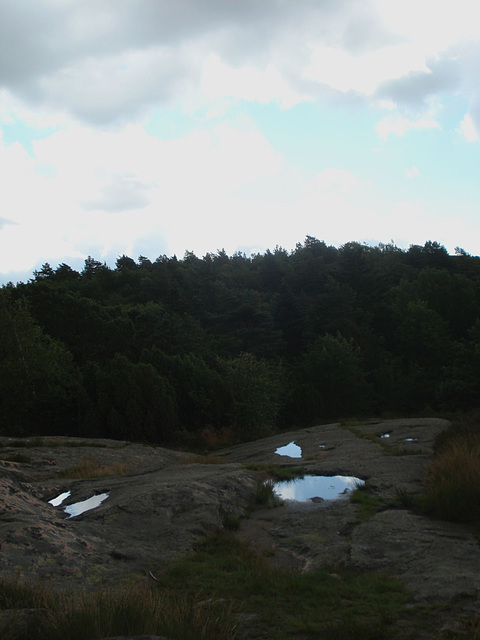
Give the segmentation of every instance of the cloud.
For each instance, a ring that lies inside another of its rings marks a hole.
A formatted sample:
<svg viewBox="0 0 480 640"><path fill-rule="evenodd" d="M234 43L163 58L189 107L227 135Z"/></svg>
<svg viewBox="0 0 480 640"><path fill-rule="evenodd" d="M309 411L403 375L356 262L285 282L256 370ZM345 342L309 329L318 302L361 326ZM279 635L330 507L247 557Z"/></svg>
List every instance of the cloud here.
<svg viewBox="0 0 480 640"><path fill-rule="evenodd" d="M430 116L421 117L413 120L403 116L397 115L390 115L380 121L375 127L375 129L380 138L386 141L390 135L395 135L399 137L404 137L405 133L412 130L437 129L441 128L440 124L434 117Z"/></svg>
<svg viewBox="0 0 480 640"><path fill-rule="evenodd" d="M261 101L278 100L287 106L325 94L325 85L344 90L371 90L372 77L364 69L372 67L377 81L398 73L394 46L402 39L383 24L373 0L354 5L344 0L297 0L291 3L282 0L242 1L206 0L200 3L183 0L135 0L97 0L94 5L83 0L51 1L5 0L2 5L2 19L0 23L0 88L35 111L39 108L66 113L84 122L99 125L134 118L153 105L165 105L196 92L203 86L207 94ZM337 81L330 70L342 61L344 69L339 69ZM408 71L408 60L403 50L403 67ZM367 89L358 86L359 82L368 84ZM212 79L215 71L220 74L217 80Z"/></svg>
<svg viewBox="0 0 480 640"><path fill-rule="evenodd" d="M459 86L461 81L458 60L448 56L436 61L428 61L426 69L411 71L401 77L385 81L377 88L376 97L389 100L402 107L411 107L422 108L428 98L446 91L453 91Z"/></svg>
<svg viewBox="0 0 480 640"><path fill-rule="evenodd" d="M420 172L416 166L414 166L410 169L405 170L405 176L410 179L420 176Z"/></svg>
<svg viewBox="0 0 480 640"><path fill-rule="evenodd" d="M480 142L480 132L472 115L466 114L462 121L460 125L460 131L465 138L469 142Z"/></svg>
<svg viewBox="0 0 480 640"><path fill-rule="evenodd" d="M148 185L142 183L134 177L126 175L117 175L112 177L108 183L100 186L98 197L90 200L80 200L79 202L84 209L91 210L101 210L112 213L142 209L148 206L150 199L147 194Z"/></svg>
<svg viewBox="0 0 480 640"><path fill-rule="evenodd" d="M284 170L284 160L257 129L245 123L220 125L210 130L196 130L187 137L165 141L148 136L140 126L130 126L114 131L99 131L95 128L71 127L34 142L32 157L18 143L8 146L0 143L0 170L5 181L0 195L2 208L12 223L0 229L0 272L34 269L37 263L52 259L67 262L89 253L101 259L113 258L124 253L131 254L147 238L162 251L183 252L188 246L207 251L229 244L231 251L240 238L245 242L258 223L259 207L254 210L239 192L246 187L281 174Z"/></svg>
<svg viewBox="0 0 480 640"><path fill-rule="evenodd" d="M16 223L6 218L1 218L0 216L0 230L6 226L7 225L13 225Z"/></svg>

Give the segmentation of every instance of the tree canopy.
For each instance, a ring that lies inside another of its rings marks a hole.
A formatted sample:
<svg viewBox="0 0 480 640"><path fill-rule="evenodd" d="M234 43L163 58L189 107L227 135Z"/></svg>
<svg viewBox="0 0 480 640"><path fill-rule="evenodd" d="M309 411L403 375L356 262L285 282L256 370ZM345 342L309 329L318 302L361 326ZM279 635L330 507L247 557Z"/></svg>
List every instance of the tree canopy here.
<svg viewBox="0 0 480 640"><path fill-rule="evenodd" d="M115 437L165 443L197 437L206 430L228 432L232 440L241 440L319 421L357 415L469 409L478 404L480 381L480 259L458 248L452 256L437 241L403 250L391 244L374 246L351 242L336 248L309 236L290 253L281 247L248 257L240 252L229 257L224 250L200 258L187 251L183 259L161 256L154 261L120 255L113 269L89 256L81 273L62 263L55 270L46 262L29 282L9 285L0 291L0 323L1 433L13 435L45 432Z"/></svg>

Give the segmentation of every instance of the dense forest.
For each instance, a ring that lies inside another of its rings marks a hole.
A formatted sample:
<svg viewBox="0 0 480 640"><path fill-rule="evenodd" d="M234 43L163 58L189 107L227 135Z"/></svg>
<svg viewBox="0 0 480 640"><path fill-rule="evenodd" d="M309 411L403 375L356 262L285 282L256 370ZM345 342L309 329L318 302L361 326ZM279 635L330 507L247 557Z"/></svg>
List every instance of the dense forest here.
<svg viewBox="0 0 480 640"><path fill-rule="evenodd" d="M0 434L12 436L50 434L106 437L169 444L241 440L263 436L275 431L348 416L405 415L428 411L453 411L478 406L480 387L480 259L458 248L452 256L437 241L403 250L391 244L372 247L354 242L335 248L309 236L291 252L281 248L250 256L220 252L199 258L188 251L183 258L161 256L153 262L146 258L119 257L114 270L89 256L81 273L62 263L54 270L47 262L28 283L9 284L0 290Z"/></svg>

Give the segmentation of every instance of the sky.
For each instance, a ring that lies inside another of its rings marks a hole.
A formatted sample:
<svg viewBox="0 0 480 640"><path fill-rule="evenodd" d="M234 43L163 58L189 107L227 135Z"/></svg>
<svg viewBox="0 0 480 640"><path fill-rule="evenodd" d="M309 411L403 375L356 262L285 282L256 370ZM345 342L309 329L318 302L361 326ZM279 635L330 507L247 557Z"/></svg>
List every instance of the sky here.
<svg viewBox="0 0 480 640"><path fill-rule="evenodd" d="M371 245L391 242L404 249L431 240L444 245L451 254L457 246L474 255L480 255L480 47L477 0L197 0L0 0L0 284L29 280L46 261L54 268L63 262L80 271L88 255L114 268L117 257L183 257L188 250L200 257L223 249L230 255L238 251L249 255L279 246L291 251L309 235L336 247L353 240Z"/></svg>

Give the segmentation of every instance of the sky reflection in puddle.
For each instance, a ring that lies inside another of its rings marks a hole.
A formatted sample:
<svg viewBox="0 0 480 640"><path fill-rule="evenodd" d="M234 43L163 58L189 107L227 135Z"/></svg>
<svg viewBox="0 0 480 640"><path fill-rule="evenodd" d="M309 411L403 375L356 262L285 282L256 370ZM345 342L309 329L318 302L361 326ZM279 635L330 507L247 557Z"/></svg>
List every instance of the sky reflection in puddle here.
<svg viewBox="0 0 480 640"><path fill-rule="evenodd" d="M334 500L348 494L360 486L365 485L364 481L356 477L346 476L306 476L290 481L286 481L276 482L274 486L275 493L283 500L292 500L301 502L305 502L314 498L320 498L323 500Z"/></svg>
<svg viewBox="0 0 480 640"><path fill-rule="evenodd" d="M69 505L64 508L65 513L69 514L69 518L77 516L84 512L98 507L109 495L108 493L102 493L91 497L88 499ZM71 495L71 491L67 491L47 502L54 507L58 507Z"/></svg>
<svg viewBox="0 0 480 640"><path fill-rule="evenodd" d="M68 506L64 509L66 513L68 513L70 518L77 516L84 512L95 508L99 506L109 495L108 493L104 493L95 495L88 499Z"/></svg>
<svg viewBox="0 0 480 640"><path fill-rule="evenodd" d="M55 507L59 506L63 501L71 495L71 491L67 491L67 492L62 493L58 496L52 500L48 501L48 503Z"/></svg>
<svg viewBox="0 0 480 640"><path fill-rule="evenodd" d="M283 456L287 456L293 458L302 458L302 449L293 441L288 444L284 446L280 447L275 450L275 454Z"/></svg>

